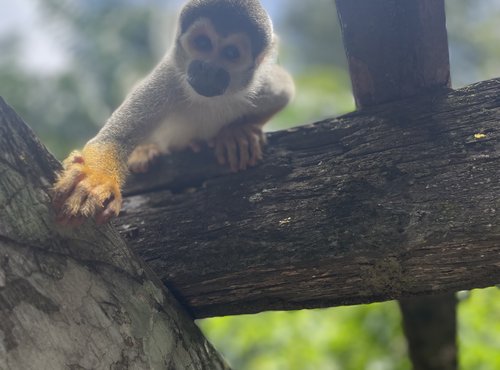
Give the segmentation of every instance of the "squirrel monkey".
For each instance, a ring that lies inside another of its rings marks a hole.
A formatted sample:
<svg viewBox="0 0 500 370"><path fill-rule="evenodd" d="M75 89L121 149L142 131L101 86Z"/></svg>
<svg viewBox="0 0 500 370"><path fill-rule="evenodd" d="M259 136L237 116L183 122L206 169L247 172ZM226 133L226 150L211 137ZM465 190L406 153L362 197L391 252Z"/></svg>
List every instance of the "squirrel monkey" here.
<svg viewBox="0 0 500 370"><path fill-rule="evenodd" d="M272 116L287 105L294 93L294 84L289 74L274 62L276 44L270 19L258 0L190 0L182 9L179 17L175 42L154 70L130 93L122 104L111 116L99 133L86 144L82 150L72 152L64 162L64 171L60 174L54 187L54 201L59 223L78 224L88 217L94 217L98 223L103 223L119 213L122 200L120 190L128 172L144 172L159 155L191 147L195 151L201 143L207 142L213 147L219 164L228 164L233 171L243 170L256 164L262 157L263 134L262 127Z"/></svg>

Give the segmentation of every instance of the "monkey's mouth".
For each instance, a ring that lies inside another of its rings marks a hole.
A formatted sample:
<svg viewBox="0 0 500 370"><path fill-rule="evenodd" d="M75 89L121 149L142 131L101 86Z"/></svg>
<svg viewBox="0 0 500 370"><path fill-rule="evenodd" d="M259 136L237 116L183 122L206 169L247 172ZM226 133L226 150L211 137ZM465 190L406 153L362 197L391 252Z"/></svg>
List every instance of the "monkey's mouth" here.
<svg viewBox="0 0 500 370"><path fill-rule="evenodd" d="M230 80L230 75L225 69L207 62L196 60L190 63L187 73L188 75L187 81L198 94L207 97L213 97L223 95L228 87Z"/></svg>

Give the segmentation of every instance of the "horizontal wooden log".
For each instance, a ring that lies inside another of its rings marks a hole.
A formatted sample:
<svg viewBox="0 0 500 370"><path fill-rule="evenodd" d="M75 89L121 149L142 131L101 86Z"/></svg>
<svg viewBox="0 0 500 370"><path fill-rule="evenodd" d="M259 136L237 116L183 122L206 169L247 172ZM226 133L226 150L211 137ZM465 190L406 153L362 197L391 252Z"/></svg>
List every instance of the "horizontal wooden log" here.
<svg viewBox="0 0 500 370"><path fill-rule="evenodd" d="M264 162L255 168L234 175L215 165L210 152L182 153L165 158L151 175L132 179L123 213L115 223L134 248L196 317L249 313L267 310L298 309L362 303L490 286L500 282L500 206L499 195L500 78L464 88L370 108L335 119L296 129L270 134Z"/></svg>

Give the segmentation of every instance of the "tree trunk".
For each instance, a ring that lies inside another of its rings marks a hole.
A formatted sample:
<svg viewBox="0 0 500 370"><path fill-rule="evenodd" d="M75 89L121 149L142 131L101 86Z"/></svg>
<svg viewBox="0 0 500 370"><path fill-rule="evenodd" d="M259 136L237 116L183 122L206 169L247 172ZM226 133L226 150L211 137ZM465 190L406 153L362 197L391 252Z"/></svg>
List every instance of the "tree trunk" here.
<svg viewBox="0 0 500 370"><path fill-rule="evenodd" d="M0 369L223 369L227 367L222 359L204 338L191 319L141 262L132 254L112 227L96 227L90 222L75 230L56 226L50 205L49 189L54 179L54 171L60 169L60 165L35 138L27 126L0 98Z"/></svg>

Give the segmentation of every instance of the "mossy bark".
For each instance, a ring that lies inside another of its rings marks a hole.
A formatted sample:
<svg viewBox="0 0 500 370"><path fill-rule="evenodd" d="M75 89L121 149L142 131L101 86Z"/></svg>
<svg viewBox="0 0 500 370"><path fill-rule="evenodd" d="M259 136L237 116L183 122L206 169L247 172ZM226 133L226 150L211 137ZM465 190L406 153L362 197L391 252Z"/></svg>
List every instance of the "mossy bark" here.
<svg viewBox="0 0 500 370"><path fill-rule="evenodd" d="M91 222L74 230L56 226L51 209L49 190L54 178L54 171L60 169L60 165L37 140L31 131L0 97L0 369L227 369L223 360L201 334L191 319L144 265L133 255L117 232L110 226L97 227Z"/></svg>

